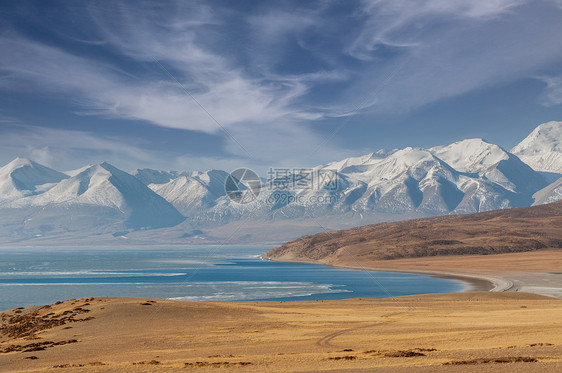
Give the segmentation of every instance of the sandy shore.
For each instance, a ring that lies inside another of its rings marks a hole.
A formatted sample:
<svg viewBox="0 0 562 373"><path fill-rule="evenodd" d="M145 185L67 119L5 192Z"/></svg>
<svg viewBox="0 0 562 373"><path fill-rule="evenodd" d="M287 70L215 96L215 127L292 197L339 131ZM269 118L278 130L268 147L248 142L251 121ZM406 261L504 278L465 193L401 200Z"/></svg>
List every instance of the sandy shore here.
<svg viewBox="0 0 562 373"><path fill-rule="evenodd" d="M393 260L388 263L368 263L374 268L382 269L390 267L396 270L404 270L441 276L452 276L468 282L472 289L500 292L528 292L562 299L562 250L544 250L532 252L490 255L426 258ZM487 281L491 287L487 289L480 281Z"/></svg>
<svg viewBox="0 0 562 373"><path fill-rule="evenodd" d="M562 301L527 293L468 292L464 293L400 297L395 299L353 299L338 301L278 302L194 302L120 298L94 298L68 301L48 307L32 307L1 313L2 325L0 332L0 370L8 372L47 372L58 371L101 372L173 372L193 369L202 372L223 370L247 372L313 372L324 371L357 372L558 372L562 370Z"/></svg>
<svg viewBox="0 0 562 373"><path fill-rule="evenodd" d="M352 255L339 257L337 261L319 261L298 259L294 261L330 265L332 266L365 270L405 272L428 274L437 277L454 279L464 281L467 285L467 290L474 291L515 292L528 292L562 299L562 250L556 249L529 252L489 255L457 255L434 257L412 258L388 260L377 260L359 259ZM282 261L293 261L287 258Z"/></svg>

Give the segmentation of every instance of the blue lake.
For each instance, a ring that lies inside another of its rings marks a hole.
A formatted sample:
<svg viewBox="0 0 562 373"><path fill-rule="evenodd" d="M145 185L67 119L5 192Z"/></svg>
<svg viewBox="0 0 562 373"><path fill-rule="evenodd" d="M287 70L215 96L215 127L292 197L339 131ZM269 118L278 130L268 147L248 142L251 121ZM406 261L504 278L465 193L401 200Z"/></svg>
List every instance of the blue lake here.
<svg viewBox="0 0 562 373"><path fill-rule="evenodd" d="M91 296L120 296L162 298L187 300L321 300L366 297L376 298L427 293L463 291L465 285L461 282L415 274L350 270L308 264L274 262L257 258L272 247L224 246L161 247L76 247L0 248L0 311L21 306L50 304L62 300Z"/></svg>

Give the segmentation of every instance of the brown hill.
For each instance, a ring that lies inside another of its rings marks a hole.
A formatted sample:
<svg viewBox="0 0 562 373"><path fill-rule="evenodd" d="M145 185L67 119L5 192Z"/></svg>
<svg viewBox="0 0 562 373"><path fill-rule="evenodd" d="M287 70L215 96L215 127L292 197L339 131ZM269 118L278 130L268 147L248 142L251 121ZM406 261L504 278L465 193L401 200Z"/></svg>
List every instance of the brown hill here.
<svg viewBox="0 0 562 373"><path fill-rule="evenodd" d="M542 249L562 249L562 201L545 205L524 208L500 210L468 215L454 215L377 224L337 231L326 232L302 237L271 250L264 257L277 260L317 262L335 264L342 258L350 255L359 260L387 260L392 259L475 254L485 255L534 251Z"/></svg>

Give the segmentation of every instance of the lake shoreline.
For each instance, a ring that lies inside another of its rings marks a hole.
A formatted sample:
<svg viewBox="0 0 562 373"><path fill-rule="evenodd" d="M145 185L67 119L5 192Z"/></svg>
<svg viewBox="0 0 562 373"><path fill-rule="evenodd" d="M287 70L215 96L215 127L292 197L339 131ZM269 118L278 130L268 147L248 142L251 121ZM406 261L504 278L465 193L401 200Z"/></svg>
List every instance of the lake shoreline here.
<svg viewBox="0 0 562 373"><path fill-rule="evenodd" d="M559 270L562 266L562 250L542 250L532 252L514 253L491 255L467 255L432 257L408 258L388 260L366 260L359 266L355 258L347 258L347 260L335 260L330 262L318 261L310 259L285 257L281 258L271 258L264 254L262 258L273 261L300 262L315 264L322 264L329 267L376 271L422 274L437 278L461 281L467 285L464 291L516 292L523 291L556 298L562 298L562 274Z"/></svg>
<svg viewBox="0 0 562 373"><path fill-rule="evenodd" d="M325 265L326 268L332 268L349 269L376 272L386 272L412 274L426 275L429 277L441 279L450 280L461 282L464 284L464 289L459 292L503 291L505 281L487 276L480 275L462 274L450 272L436 271L411 270L384 268L370 268L355 266L331 265ZM262 257L265 259L273 261L284 262L319 264L315 262L278 260Z"/></svg>
<svg viewBox="0 0 562 373"><path fill-rule="evenodd" d="M152 297L162 299L209 301L279 300L284 301L323 300L349 298L384 298L389 289L393 296L427 293L459 292L463 287L463 283L442 279L432 278L423 274L402 274L391 271L380 275L380 286L374 286L369 272L343 268L339 273L323 265L303 263L287 263L262 260L259 256L266 252L270 247L242 247L234 246L223 248L209 260L209 249L189 247L159 247L140 250L121 250L93 249L69 251L65 249L54 249L46 251L36 248L23 251L16 249L3 251L4 264L0 264L0 311L35 304L49 304L59 300L92 296L115 296Z"/></svg>

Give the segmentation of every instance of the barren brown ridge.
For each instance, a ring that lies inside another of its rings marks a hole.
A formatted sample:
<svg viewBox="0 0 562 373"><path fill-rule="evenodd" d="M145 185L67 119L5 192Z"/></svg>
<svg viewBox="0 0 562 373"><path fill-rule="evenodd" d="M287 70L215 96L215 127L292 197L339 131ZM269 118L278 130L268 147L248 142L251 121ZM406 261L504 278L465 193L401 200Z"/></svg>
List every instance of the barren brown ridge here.
<svg viewBox="0 0 562 373"><path fill-rule="evenodd" d="M268 252L264 257L277 260L304 261L339 265L342 260L347 262L350 256L360 260L384 260L459 255L484 255L529 252L546 249L562 249L562 201L551 204L524 208L500 210L468 215L454 215L369 225L355 228L309 235L287 243Z"/></svg>

